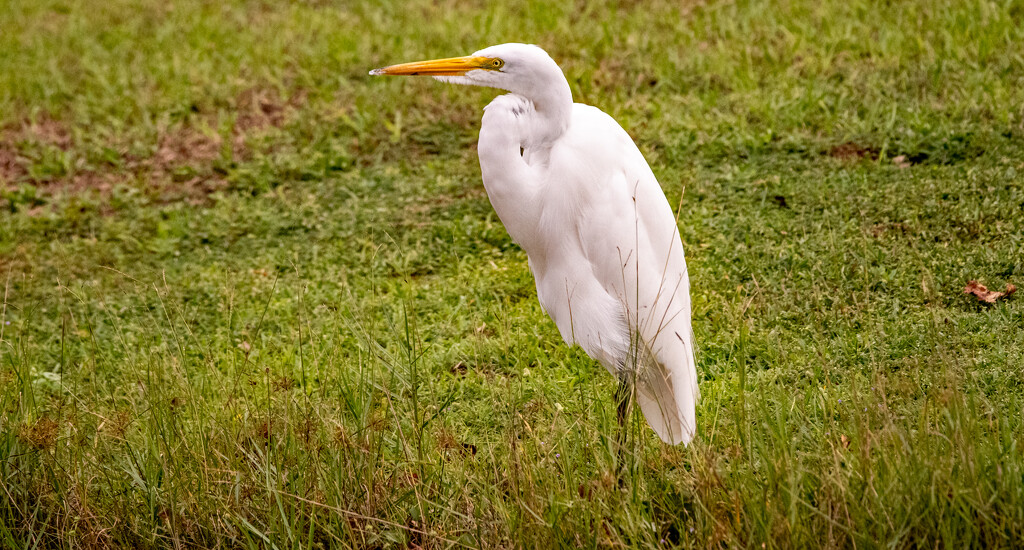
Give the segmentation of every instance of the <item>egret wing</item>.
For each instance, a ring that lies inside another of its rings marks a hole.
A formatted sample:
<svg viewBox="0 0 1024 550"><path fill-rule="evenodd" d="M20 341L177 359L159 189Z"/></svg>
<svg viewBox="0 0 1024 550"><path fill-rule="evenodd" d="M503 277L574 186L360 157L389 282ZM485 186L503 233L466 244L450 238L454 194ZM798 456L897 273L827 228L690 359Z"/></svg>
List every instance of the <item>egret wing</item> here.
<svg viewBox="0 0 1024 550"><path fill-rule="evenodd" d="M695 404L698 396L691 323L688 274L675 217L659 184L642 155L628 135L612 118L595 108L576 104L571 130L562 139L564 148L552 157L552 169L558 170L571 159L587 158L587 167L577 166L561 175L564 186L577 187L580 195L573 206L577 211L577 235L585 258L597 283L618 302L629 331L629 353L620 357L622 374L636 376L639 403L649 422L662 439L674 443L691 440L695 429Z"/></svg>

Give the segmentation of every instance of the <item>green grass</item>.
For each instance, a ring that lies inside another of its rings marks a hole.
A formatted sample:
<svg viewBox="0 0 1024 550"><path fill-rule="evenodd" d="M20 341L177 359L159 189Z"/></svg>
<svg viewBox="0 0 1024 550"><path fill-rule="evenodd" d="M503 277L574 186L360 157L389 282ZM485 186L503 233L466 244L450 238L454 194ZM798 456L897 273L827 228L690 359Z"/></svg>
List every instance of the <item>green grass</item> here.
<svg viewBox="0 0 1024 550"><path fill-rule="evenodd" d="M0 0L0 502L0 545L13 548L330 547L1012 547L1024 540L1024 308L1019 296L985 307L961 293L970 278L998 288L1024 277L1024 2L841 1L600 3L530 2L493 6L413 1L374 7L347 2ZM513 39L541 44L562 64L577 100L604 108L635 136L679 214L691 275L702 396L697 439L690 447L667 447L634 415L632 452L621 488L616 477L614 381L579 350L566 348L538 304L524 254L512 243L486 201L473 148L482 108L495 91L449 87L429 80L369 78L366 70L393 62L459 54Z"/></svg>

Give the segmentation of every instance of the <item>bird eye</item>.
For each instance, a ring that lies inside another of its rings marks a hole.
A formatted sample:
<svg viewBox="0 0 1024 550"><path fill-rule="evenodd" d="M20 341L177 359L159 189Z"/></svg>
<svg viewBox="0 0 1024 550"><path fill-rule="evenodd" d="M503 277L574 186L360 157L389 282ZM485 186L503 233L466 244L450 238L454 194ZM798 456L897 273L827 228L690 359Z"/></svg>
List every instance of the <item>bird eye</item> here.
<svg viewBox="0 0 1024 550"><path fill-rule="evenodd" d="M499 69L504 66L504 61L500 59L496 58L491 61L491 65L493 69Z"/></svg>

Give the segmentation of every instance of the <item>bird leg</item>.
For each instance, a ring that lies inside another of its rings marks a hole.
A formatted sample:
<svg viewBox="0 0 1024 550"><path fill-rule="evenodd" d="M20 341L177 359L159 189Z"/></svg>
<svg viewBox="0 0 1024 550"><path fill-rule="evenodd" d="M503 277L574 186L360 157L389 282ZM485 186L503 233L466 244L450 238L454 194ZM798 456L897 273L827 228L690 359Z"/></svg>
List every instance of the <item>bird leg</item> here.
<svg viewBox="0 0 1024 550"><path fill-rule="evenodd" d="M623 482L622 474L625 468L624 453L626 447L627 433L627 423L628 417L632 403L633 385L629 375L625 375L620 378L616 393L618 433L616 438L617 458L620 486Z"/></svg>
<svg viewBox="0 0 1024 550"><path fill-rule="evenodd" d="M616 393L617 411L617 419L620 430L620 435L624 432L625 424L628 414L630 406L631 383L625 376L619 382Z"/></svg>

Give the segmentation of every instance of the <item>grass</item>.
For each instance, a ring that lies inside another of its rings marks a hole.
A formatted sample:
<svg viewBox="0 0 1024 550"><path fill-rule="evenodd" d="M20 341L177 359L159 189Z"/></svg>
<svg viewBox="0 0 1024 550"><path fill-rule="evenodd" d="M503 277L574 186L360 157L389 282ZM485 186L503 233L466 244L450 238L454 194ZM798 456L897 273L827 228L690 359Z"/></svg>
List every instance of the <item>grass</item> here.
<svg viewBox="0 0 1024 550"><path fill-rule="evenodd" d="M532 1L491 6L413 1L372 6L344 2L0 0L0 283L0 541L12 548L170 547L253 548L355 547L1013 547L1024 539L1024 313L1019 296L985 307L961 293L970 278L998 288L1024 276L1024 35L1022 2L722 1L629 5ZM635 449L622 488L615 479L613 380L577 349L566 348L538 305L524 254L510 242L482 192L474 149L481 108L495 93L416 79L369 79L366 70L392 62L452 55L511 40L539 43L561 62L577 99L608 111L634 136L675 205L689 261L702 393L697 440L687 448L665 446L634 416Z"/></svg>

